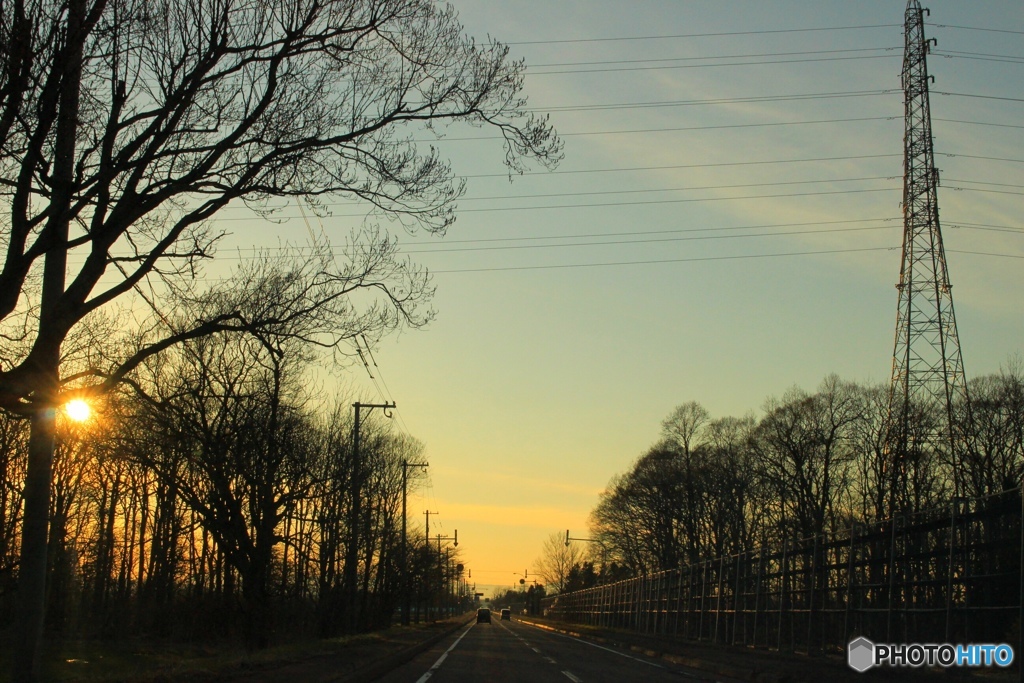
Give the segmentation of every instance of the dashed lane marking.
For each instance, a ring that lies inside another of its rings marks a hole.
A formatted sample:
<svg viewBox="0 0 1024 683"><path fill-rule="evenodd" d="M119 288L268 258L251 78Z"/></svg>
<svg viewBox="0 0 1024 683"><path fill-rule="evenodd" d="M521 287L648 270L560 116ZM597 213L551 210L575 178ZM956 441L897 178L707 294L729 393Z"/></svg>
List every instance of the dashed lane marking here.
<svg viewBox="0 0 1024 683"><path fill-rule="evenodd" d="M574 683L582 683L582 679L576 676L569 671L562 671L562 673Z"/></svg>
<svg viewBox="0 0 1024 683"><path fill-rule="evenodd" d="M595 643L579 638L574 638L552 630L548 632L552 635L567 639L606 651L647 665L655 668L666 669L663 665L626 654L620 651L599 645Z"/></svg>

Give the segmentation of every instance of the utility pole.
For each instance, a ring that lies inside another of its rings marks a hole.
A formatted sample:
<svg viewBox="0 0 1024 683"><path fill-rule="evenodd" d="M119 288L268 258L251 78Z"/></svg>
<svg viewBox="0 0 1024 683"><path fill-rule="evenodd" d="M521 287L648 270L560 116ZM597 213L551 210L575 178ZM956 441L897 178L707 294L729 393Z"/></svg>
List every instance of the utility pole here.
<svg viewBox="0 0 1024 683"><path fill-rule="evenodd" d="M913 466L915 450L945 441L949 444L953 461L954 496L962 495L961 462L957 455L969 444L970 407L939 220L937 192L939 173L935 166L930 111L927 55L936 40L924 38L924 10L918 0L908 0L905 15L905 52L901 78L904 91L905 115L902 265L897 289L899 293L891 388L889 395L887 449L893 459L888 514L893 515L902 504L896 500L897 490L908 478L907 468ZM930 401L944 408L945 425L931 434L912 433L914 408Z"/></svg>
<svg viewBox="0 0 1024 683"><path fill-rule="evenodd" d="M427 468L429 463L410 463L403 460L402 467L402 524L401 549L402 593L403 595L401 625L409 625L410 621L411 595L411 588L409 584L409 571L407 545L407 471L409 467L416 467Z"/></svg>
<svg viewBox="0 0 1024 683"><path fill-rule="evenodd" d="M445 546L445 563L442 568L441 561L441 543L445 540L453 540L456 548L458 545L458 532L456 528L453 537L447 536L442 536L440 533L436 535L438 546L438 555L439 577L438 586L440 590L438 602L438 615L440 616L443 606L444 599L447 592L447 588L445 578L448 573L448 552L449 548Z"/></svg>
<svg viewBox="0 0 1024 683"><path fill-rule="evenodd" d="M395 403L371 404L357 402L353 404L354 410L352 480L352 493L349 524L349 542L346 550L345 573L346 603L345 621L347 633L354 633L358 626L358 574L357 570L358 558L359 526L361 514L361 492L363 476L360 449L360 430L361 410L365 409L368 413L376 408L382 409L386 417L391 418Z"/></svg>
<svg viewBox="0 0 1024 683"><path fill-rule="evenodd" d="M429 523L430 515L437 515L440 513L436 511L432 512L428 510L423 513L426 517L425 528L425 540L429 548L430 535L429 537Z"/></svg>
<svg viewBox="0 0 1024 683"><path fill-rule="evenodd" d="M424 583L423 581L424 595L425 619L429 621L430 615L430 604L429 593L430 581L429 577L431 566L429 547L430 546L429 523L430 516L440 514L436 511L432 512L428 510L423 513L426 519L425 526L425 558L428 562L424 568Z"/></svg>

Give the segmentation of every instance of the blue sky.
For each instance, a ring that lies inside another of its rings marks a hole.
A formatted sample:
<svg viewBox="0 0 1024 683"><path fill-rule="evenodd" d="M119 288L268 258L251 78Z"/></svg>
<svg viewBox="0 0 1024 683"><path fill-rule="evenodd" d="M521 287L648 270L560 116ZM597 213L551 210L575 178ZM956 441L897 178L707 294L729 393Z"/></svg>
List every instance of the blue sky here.
<svg viewBox="0 0 1024 683"><path fill-rule="evenodd" d="M376 354L379 389L359 367L352 370L352 390L370 399L396 400L401 427L426 443L431 481L409 505L413 523L432 510L431 533L459 531L460 550L478 585L510 585L533 564L547 535L568 528L581 537L600 490L657 439L660 421L678 404L697 400L716 417L757 414L765 399L796 385L812 391L830 372L858 382L888 382L891 367L901 240L902 100L900 81L904 3L900 0L821 1L657 0L455 0L468 34L505 41L529 65L525 90L531 108L547 111L566 142L565 159L555 174L541 170L510 180L503 174L501 143L476 129L452 129L439 146L469 183L456 224L444 239L402 236L404 249L435 273L437 320L427 329L386 340ZM992 373L1023 351L1024 143L1024 5L1018 0L934 1L925 31L939 42L929 62L937 165L942 174L939 202L967 376ZM324 231L345 234L347 219L324 219Z"/></svg>

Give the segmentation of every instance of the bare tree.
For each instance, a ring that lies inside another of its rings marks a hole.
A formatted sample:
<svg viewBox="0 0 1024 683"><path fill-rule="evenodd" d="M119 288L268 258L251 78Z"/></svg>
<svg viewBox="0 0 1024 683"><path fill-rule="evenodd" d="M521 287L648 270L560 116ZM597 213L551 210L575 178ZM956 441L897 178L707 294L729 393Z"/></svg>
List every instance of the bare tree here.
<svg viewBox="0 0 1024 683"><path fill-rule="evenodd" d="M678 466L681 471L681 484L683 488L680 499L680 520L685 538L686 553L689 561L694 562L698 560L701 554L701 535L698 528L701 506L704 495L698 488L697 482L700 466L695 460L695 450L710 418L710 413L697 402L690 401L675 408L672 414L662 422L663 439L673 446L678 455Z"/></svg>
<svg viewBox="0 0 1024 683"><path fill-rule="evenodd" d="M604 491L600 494L598 504L590 514L589 527L591 536L607 553L607 562L625 567L632 575L642 574L654 566L654 559L645 540L649 534L645 517L637 512L641 503L632 495L630 478L627 474L614 476ZM602 567L603 572L608 568Z"/></svg>
<svg viewBox="0 0 1024 683"><path fill-rule="evenodd" d="M774 511L782 532L807 537L835 529L838 518L850 507L847 501L854 456L852 449L854 426L864 419L864 407L860 396L850 384L842 382L835 376L829 376L822 383L817 393L810 394L795 388L787 392L781 400L771 399L766 403L766 414L757 427L755 442L762 471L778 502L778 509Z"/></svg>
<svg viewBox="0 0 1024 683"><path fill-rule="evenodd" d="M288 507L312 486L312 454L306 434L309 430L298 371L301 366L288 347L293 344L268 334L257 337L235 333L221 333L185 343L173 368L174 377L164 377L157 386L150 417L168 448L179 450L185 463L183 470L162 471L168 459L144 457L146 462L194 511L240 577L242 605L246 616L247 646L260 649L268 644L270 583L274 549L280 542L279 526Z"/></svg>
<svg viewBox="0 0 1024 683"><path fill-rule="evenodd" d="M25 449L27 438L27 424L22 419L0 412L0 598L13 591L15 570L19 553L19 541L17 531L20 530L22 505L21 491L17 483L23 480L25 465Z"/></svg>
<svg viewBox="0 0 1024 683"><path fill-rule="evenodd" d="M581 564L586 555L579 545L571 542L567 544L565 536L558 532L553 532L543 543L541 556L535 561L535 568L537 573L555 593L560 592L566 585L573 567Z"/></svg>
<svg viewBox="0 0 1024 683"><path fill-rule="evenodd" d="M1024 468L1024 375L1018 365L1013 363L998 374L980 377L970 383L975 449L965 458L961 480L965 482L965 493L972 496L990 495L1019 486Z"/></svg>
<svg viewBox="0 0 1024 683"><path fill-rule="evenodd" d="M525 65L508 60L506 47L493 42L480 45L465 37L453 11L428 0L94 0L4 0L0 5L0 227L5 257L0 276L0 340L0 405L33 416L28 470L20 589L23 599L17 680L32 679L41 625L49 464L53 449L53 411L71 379L105 389L151 355L173 343L223 329L250 328L260 323L232 309L215 309L107 364L76 377L62 374L61 345L84 317L130 293L194 274L198 261L212 253L219 236L207 221L235 201L266 213L289 197L359 199L388 215L439 233L451 223L461 187L435 149L418 148L412 133L458 121L496 128L505 142L505 164L519 172L526 156L554 164L562 146L545 119L527 113L520 93ZM343 278L325 297L332 302L352 283ZM372 278L358 284L390 292L388 281Z"/></svg>

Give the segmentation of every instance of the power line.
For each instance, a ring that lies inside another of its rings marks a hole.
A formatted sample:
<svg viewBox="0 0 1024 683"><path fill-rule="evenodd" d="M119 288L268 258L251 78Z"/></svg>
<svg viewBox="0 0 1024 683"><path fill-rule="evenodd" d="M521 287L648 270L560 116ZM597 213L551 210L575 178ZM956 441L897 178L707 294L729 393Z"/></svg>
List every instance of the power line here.
<svg viewBox="0 0 1024 683"><path fill-rule="evenodd" d="M931 24L930 22L926 24L938 28L952 28L966 30L990 32L1011 34L1018 35L1024 35L1024 32L1011 30L979 27L972 27L959 25L943 24Z"/></svg>
<svg viewBox="0 0 1024 683"><path fill-rule="evenodd" d="M715 37L759 35L835 31L857 30L902 27L902 24L875 24L867 25L786 29L705 33L679 34L617 37L523 41L507 42L509 46L528 45L557 44L612 42L644 40L658 40Z"/></svg>
<svg viewBox="0 0 1024 683"><path fill-rule="evenodd" d="M644 200L633 202L598 202L582 204L553 204L533 206L512 206L459 209L459 213L478 213L500 211L532 211L558 209L589 209L628 206L652 206L662 204L689 204L701 202L734 202L756 200L787 199L799 197L821 197L845 195L859 195L873 193L890 193L898 188L892 187L869 187L861 189L841 189L816 191L816 193L787 193L771 195L746 195L726 197L699 197L665 200ZM1009 195L1021 195L1010 191L972 187L948 186L952 190ZM335 218L364 218L367 213L340 213L331 215ZM212 219L216 221L252 221L251 217L224 218ZM514 200L520 198L514 197L486 198L492 200ZM568 193L551 197L571 197L576 195ZM756 185L723 185L720 187L739 187ZM791 184L800 184L799 183L764 183L768 185ZM278 216L282 221L295 216ZM664 190L636 190L640 191L666 191ZM610 193L597 193L598 195L615 194Z"/></svg>
<svg viewBox="0 0 1024 683"><path fill-rule="evenodd" d="M602 233L585 233L448 240L438 244L438 248L402 250L403 254L424 254L530 248L536 247L593 246L631 244L640 244L705 239L736 238L867 231L893 228L900 219L896 217L877 217L873 218L789 223L756 224L739 226L727 226ZM956 222L947 224L948 228L1024 234L1024 228L1001 225ZM818 230L790 230L785 232L759 233L744 235L720 235L728 232L785 228L817 227L867 223L888 223L889 225L864 226ZM574 244L509 244L476 248L451 247L451 245L494 245L498 243L550 242L555 240L593 240ZM254 252L252 256L227 257L218 256L218 260L249 260L257 257L256 252L267 250L254 248L237 250ZM716 233L708 236L675 238L670 235L691 235L699 233ZM336 247L333 251L343 253L346 247ZM386 400L394 399L392 395L382 396ZM430 244L414 244L410 246L430 246ZM634 238L609 241L613 238ZM294 249L280 246L279 250ZM300 253L308 249L297 248ZM654 236L656 239L640 239ZM374 367L379 368L374 360Z"/></svg>
<svg viewBox="0 0 1024 683"><path fill-rule="evenodd" d="M952 249L946 249L947 252L981 256L1005 258L1024 259L1024 255L1020 255L1000 253L983 252Z"/></svg>
<svg viewBox="0 0 1024 683"><path fill-rule="evenodd" d="M1024 228L999 225L971 223L967 222L956 222L947 225L951 228L962 228L984 230L997 232L1024 233Z"/></svg>
<svg viewBox="0 0 1024 683"><path fill-rule="evenodd" d="M820 124L845 123L873 121L899 121L899 116L883 116L879 117L862 117L816 120L750 123L744 124L723 124L677 127L577 132L557 133L561 137L606 135L707 130L755 128ZM504 139L499 134L488 136L454 137L447 137L440 139L446 142L457 141L486 141ZM423 142L436 143L437 139L417 139L412 142ZM489 174L493 176L508 177L507 174ZM486 176L466 176L470 177L488 177Z"/></svg>
<svg viewBox="0 0 1024 683"><path fill-rule="evenodd" d="M684 237L667 237L651 239L575 242L551 244L529 244L431 249L421 250L403 250L402 254L423 254L514 250L589 247L600 246L616 246L693 241L724 240L802 235L809 235L886 230L892 230L895 226L871 226L867 227L854 227L811 230L795 230L780 232L768 232L744 234L690 236Z"/></svg>
<svg viewBox="0 0 1024 683"><path fill-rule="evenodd" d="M964 124L982 126L1007 128L1020 129L1024 129L1024 125L1000 124L989 122L966 121L966 120L939 118L933 117L933 121L947 122Z"/></svg>
<svg viewBox="0 0 1024 683"><path fill-rule="evenodd" d="M658 200L649 200L630 202L605 202L585 204L566 204L550 205L460 209L460 213L504 211L539 210L577 208L602 208L622 206L633 206L684 203L730 201L786 198L812 196L840 195L881 192L892 192L895 188L875 188L871 189L776 194L717 197L691 198ZM358 217L354 214L347 217Z"/></svg>
<svg viewBox="0 0 1024 683"><path fill-rule="evenodd" d="M947 96L952 96L976 99L983 99L1004 101L1017 102L1024 102L1024 99L976 94L951 92L937 91L933 91L935 94Z"/></svg>
<svg viewBox="0 0 1024 683"><path fill-rule="evenodd" d="M1020 188L1024 189L1024 185L1005 183L988 182L964 180L951 178L944 178L944 181L956 183L976 185L987 185L1001 187L1007 187Z"/></svg>
<svg viewBox="0 0 1024 683"><path fill-rule="evenodd" d="M881 154L789 159L689 164L684 164L657 166L562 170L529 172L522 174L526 176L543 176L565 174L607 173L662 170L670 170L772 164L782 164L854 160L897 157L902 158L902 154L890 153L892 154ZM508 173L501 174L485 174L463 175L462 178L508 178Z"/></svg>
<svg viewBox="0 0 1024 683"><path fill-rule="evenodd" d="M936 156L943 156L949 158L967 158L979 160L997 161L1013 163L1024 163L1024 159L1019 159L995 157L975 155L955 153L946 153L936 152Z"/></svg>
<svg viewBox="0 0 1024 683"><path fill-rule="evenodd" d="M846 195L883 192L891 192L899 188L878 188L792 193L688 198L618 202L600 202L577 204L563 204L474 208L460 208L459 213L499 212L534 210L596 208L706 202L735 201L763 199L775 199L800 197ZM253 217L223 217L210 220L214 222L228 222L253 221ZM368 214L364 213L344 213L332 214L332 218L363 218ZM283 221L295 217L281 214L278 219Z"/></svg>
<svg viewBox="0 0 1024 683"><path fill-rule="evenodd" d="M538 112L597 111L605 111L625 109L642 109L670 107L763 102L800 101L823 99L837 99L891 95L899 93L899 89L882 89L879 90L845 91L813 93L802 93L786 95L772 95L729 98L716 98L646 102L578 105L560 105L529 109L525 111Z"/></svg>
<svg viewBox="0 0 1024 683"><path fill-rule="evenodd" d="M813 63L875 59L899 59L900 55L894 54L892 55L865 55L838 57L801 58L776 60L764 60L740 62L707 63L701 64L677 64L654 66L611 67L588 69L569 69L546 71L527 71L529 76L602 73L630 72L656 70L683 69L712 68L743 66L753 66L783 64Z"/></svg>
<svg viewBox="0 0 1024 683"><path fill-rule="evenodd" d="M637 238L643 237L703 233L722 233L734 231L786 228L796 228L812 226L841 225L872 223L892 223L900 220L895 217L887 218L873 218L787 223L757 224L737 226L724 226L697 228L678 228L666 230L655 230L591 233L579 233L560 235L542 235L452 240L445 239L440 249L431 249L415 252L402 251L405 253L441 253L447 251L446 247L452 245L536 242L543 241L577 239L604 239L628 237ZM248 251L254 254L250 257L216 257L222 260L247 260L254 257L258 252L267 251L266 248L251 247L236 250L240 252ZM292 247L280 247L275 250L284 250L295 251ZM429 244L413 243L411 246L429 246ZM334 251L343 251L345 247L337 247ZM973 224L959 224L968 227L973 227ZM299 248L300 253L308 250ZM995 228L1001 226L985 226Z"/></svg>
<svg viewBox="0 0 1024 683"><path fill-rule="evenodd" d="M868 155L811 158L803 159L744 162L728 162L720 163L610 168L562 170L527 172L522 176L544 176L566 174L608 173L697 168L707 168L721 166L733 166L763 164L812 162L816 161L851 160L877 158L898 157L902 158L902 154L876 154ZM1024 163L1024 159L1018 159L954 153L935 152L936 156L950 158L967 158L981 160L1015 163ZM509 173L496 173L494 174L474 174L458 176L465 179L480 178L509 178Z"/></svg>
<svg viewBox="0 0 1024 683"><path fill-rule="evenodd" d="M430 272L436 274L513 271L569 269L603 267L698 262L757 259L784 257L822 255L848 253L888 251L894 251L896 247L871 247L814 251L740 255L709 257L697 257L674 259L666 259L594 263L496 267L446 270L435 270Z"/></svg>
<svg viewBox="0 0 1024 683"><path fill-rule="evenodd" d="M873 176L871 177L825 179L790 181L780 181L764 183L752 183L664 188L652 188L625 190L606 190L575 192L546 193L523 195L503 195L476 197L466 197L459 200L460 202L467 201L486 201L568 197L601 196L660 192L699 191L756 187L765 187L830 183L841 183L886 180L895 180L896 176Z"/></svg>
<svg viewBox="0 0 1024 683"><path fill-rule="evenodd" d="M747 230L845 224L896 221L901 219L894 218L874 218L788 223L759 224L739 226L725 226L702 228L679 228L668 230L655 230L601 233L581 233L562 235L524 236L451 240L445 239L445 244L477 244L482 243L536 241L542 240L604 238L634 236L664 235L709 232L724 232L740 230ZM988 227L1003 227L1001 226L984 226Z"/></svg>
<svg viewBox="0 0 1024 683"><path fill-rule="evenodd" d="M1012 64L1024 64L1024 58L1009 56L980 55L969 53L959 53L948 51L935 51L929 54L939 57L949 59L963 59L977 61L982 61Z"/></svg>
<svg viewBox="0 0 1024 683"><path fill-rule="evenodd" d="M530 68L552 68L576 66L590 66L648 64L652 63L702 61L717 59L743 59L761 57L805 56L812 55L853 53L858 52L871 52L897 50L902 49L898 46L893 47L857 48L826 50L762 53L751 53L728 55L700 56L669 58L656 58L613 60L594 60L582 62L563 62L530 64Z"/></svg>
<svg viewBox="0 0 1024 683"><path fill-rule="evenodd" d="M740 124L725 124L655 128L591 131L559 132L559 137L593 136L629 134L641 134L665 132L678 132L704 130L755 128L819 124L850 123L876 121L900 121L900 116L878 116L874 117L861 117L796 121L767 122ZM947 122L984 126L1011 128L1018 129L1024 127L1020 125L938 118L932 120ZM441 139L446 142L489 141L504 139L499 135L487 136L447 137ZM504 174L487 174L462 177L508 177ZM412 142L424 142L435 143L438 139L417 139ZM525 175L537 175L543 173L526 173ZM890 154L881 156L902 156ZM546 174L557 173L559 171L553 171Z"/></svg>

